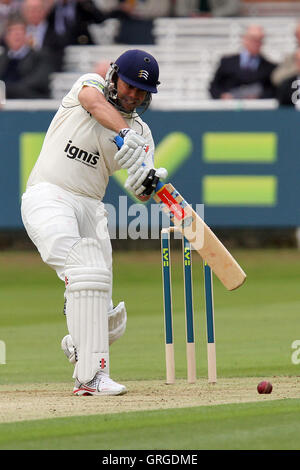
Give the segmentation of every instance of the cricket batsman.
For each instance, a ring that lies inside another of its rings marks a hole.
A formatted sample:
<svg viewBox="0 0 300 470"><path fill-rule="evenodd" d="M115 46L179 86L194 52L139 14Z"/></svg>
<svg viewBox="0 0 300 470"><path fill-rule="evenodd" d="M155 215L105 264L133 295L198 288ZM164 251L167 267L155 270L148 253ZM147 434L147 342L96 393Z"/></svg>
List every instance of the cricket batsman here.
<svg viewBox="0 0 300 470"><path fill-rule="evenodd" d="M112 249L107 227L107 214L102 200L111 175L122 168L127 170L128 177L124 186L143 202L149 199L160 177L167 177L166 169L154 169L154 144L151 131L139 115L150 105L152 93L156 93L159 82L159 67L154 57L145 51L135 49L126 51L111 65L104 79L95 73L88 73L79 78L64 98L47 131L39 157L30 175L21 205L22 220L29 236L37 248L44 262L54 269L61 280L65 282L65 310L68 332L62 341L62 349L74 366L73 376L75 383L73 391L74 395L120 395L126 393L125 386L112 380L109 373L109 345L125 333L127 316L124 301L114 308L112 298ZM118 134L125 144L119 149L113 141Z"/></svg>

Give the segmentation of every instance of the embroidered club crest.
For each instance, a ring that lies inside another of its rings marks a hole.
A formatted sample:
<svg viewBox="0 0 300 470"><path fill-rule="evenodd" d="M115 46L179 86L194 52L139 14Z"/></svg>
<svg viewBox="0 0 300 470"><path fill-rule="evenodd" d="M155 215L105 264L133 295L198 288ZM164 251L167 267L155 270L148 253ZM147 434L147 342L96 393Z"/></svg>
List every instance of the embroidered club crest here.
<svg viewBox="0 0 300 470"><path fill-rule="evenodd" d="M149 72L145 70L139 70L138 74L138 78L145 78L143 79L147 80L149 76Z"/></svg>

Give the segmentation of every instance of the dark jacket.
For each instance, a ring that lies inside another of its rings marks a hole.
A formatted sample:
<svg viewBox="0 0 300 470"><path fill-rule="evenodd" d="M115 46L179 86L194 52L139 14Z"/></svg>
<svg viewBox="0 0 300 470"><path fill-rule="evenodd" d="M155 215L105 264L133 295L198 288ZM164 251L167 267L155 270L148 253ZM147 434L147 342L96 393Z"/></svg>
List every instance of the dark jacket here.
<svg viewBox="0 0 300 470"><path fill-rule="evenodd" d="M65 44L65 40L57 34L50 24L48 24L42 44L41 53L48 55L48 59L50 60L51 64L56 71L62 71L63 67L64 52Z"/></svg>
<svg viewBox="0 0 300 470"><path fill-rule="evenodd" d="M219 99L222 93L230 92L233 89L235 89L245 85L249 85L253 86L257 84L261 87L261 93L259 97L261 99L274 98L276 93L275 89L270 80L271 73L276 65L268 61L262 56L260 56L260 62L256 70L251 70L240 67L240 54L224 57L222 58L211 83L209 91L214 99Z"/></svg>
<svg viewBox="0 0 300 470"><path fill-rule="evenodd" d="M65 22L66 28L66 32L60 36L65 46L83 44L95 44L89 30L89 25L94 24L99 24L109 18L116 18L123 19L129 16L120 9L115 10L106 14L101 11L92 0L77 0L74 4L74 19ZM47 18L51 30L55 30L56 20L57 20L56 15L60 15L60 5L55 3Z"/></svg>
<svg viewBox="0 0 300 470"><path fill-rule="evenodd" d="M50 94L49 87L49 76L53 70L46 55L36 52L31 49L28 49L28 53L21 59L13 59L9 58L7 50L4 50L0 57L0 80L4 80L6 87L6 99L28 99L41 98L39 99L49 98Z"/></svg>

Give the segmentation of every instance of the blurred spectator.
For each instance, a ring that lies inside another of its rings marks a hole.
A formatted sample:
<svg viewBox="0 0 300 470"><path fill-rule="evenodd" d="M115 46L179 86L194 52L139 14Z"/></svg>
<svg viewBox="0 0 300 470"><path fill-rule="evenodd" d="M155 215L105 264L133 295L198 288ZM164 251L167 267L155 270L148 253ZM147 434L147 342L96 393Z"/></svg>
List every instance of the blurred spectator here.
<svg viewBox="0 0 300 470"><path fill-rule="evenodd" d="M145 20L148 19L153 19L159 17L170 16L172 11L175 6L176 2L169 0L126 0L122 0L118 2L120 7L126 10L133 18ZM113 3L109 0L108 3Z"/></svg>
<svg viewBox="0 0 300 470"><path fill-rule="evenodd" d="M294 74L280 83L277 89L277 96L280 106L295 106L300 98L300 49L299 47L293 55L293 64Z"/></svg>
<svg viewBox="0 0 300 470"><path fill-rule="evenodd" d="M116 9L117 7L128 15L127 16L123 15L120 22L119 32L115 39L115 43L126 44L150 44L154 44L155 40L153 32L153 22L156 18L177 16L176 13L177 5L185 4L187 0L182 1L166 0L98 0L102 6L103 11L112 12L112 8Z"/></svg>
<svg viewBox="0 0 300 470"><path fill-rule="evenodd" d="M7 99L18 99L49 98L49 74L53 71L46 55L43 55L29 47L26 40L26 26L24 21L19 18L13 18L8 23L4 35L4 39L6 47L0 56L0 79L5 82Z"/></svg>
<svg viewBox="0 0 300 470"><path fill-rule="evenodd" d="M191 0L177 1L173 1L168 2L173 5L174 16L181 17L190 17L188 16L197 17L232 17L241 15L242 5L241 0Z"/></svg>
<svg viewBox="0 0 300 470"><path fill-rule="evenodd" d="M107 13L102 12L98 6L91 0L56 0L48 16L48 20L51 27L62 39L65 46L74 45L95 44L89 30L89 25L94 24L99 24L109 18L122 18L127 17L127 12L120 7Z"/></svg>
<svg viewBox="0 0 300 470"><path fill-rule="evenodd" d="M34 49L48 55L48 57L52 64L55 71L61 71L63 63L64 44L62 39L49 25L47 18L48 12L46 0L24 0L21 10L26 23L27 43Z"/></svg>
<svg viewBox="0 0 300 470"><path fill-rule="evenodd" d="M215 17L230 17L239 16L241 13L241 0L198 0L198 9L200 13L209 15Z"/></svg>
<svg viewBox="0 0 300 470"><path fill-rule="evenodd" d="M247 29L243 37L243 48L240 54L224 57L221 60L214 77L210 85L210 90L211 96L215 99L266 99L275 97L275 89L270 80L270 76L276 65L265 59L261 53L261 49L264 38L264 29L260 26L254 25L250 25Z"/></svg>
<svg viewBox="0 0 300 470"><path fill-rule="evenodd" d="M294 52L285 57L284 61L275 68L271 75L271 80L274 85L278 86L285 80L293 76L297 73L297 64L296 64ZM297 46L295 47L300 47L300 21L295 30L295 35Z"/></svg>
<svg viewBox="0 0 300 470"><path fill-rule="evenodd" d="M13 15L14 14L18 13L20 5L20 0L0 0L0 36L1 38L5 30L6 23L9 17Z"/></svg>

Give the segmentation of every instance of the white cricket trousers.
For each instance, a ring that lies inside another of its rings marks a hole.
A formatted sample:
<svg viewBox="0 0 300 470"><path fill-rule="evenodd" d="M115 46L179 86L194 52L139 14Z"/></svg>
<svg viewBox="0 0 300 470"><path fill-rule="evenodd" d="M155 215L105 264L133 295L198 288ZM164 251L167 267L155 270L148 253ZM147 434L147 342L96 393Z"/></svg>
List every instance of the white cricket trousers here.
<svg viewBox="0 0 300 470"><path fill-rule="evenodd" d="M106 268L112 273L112 250L107 225L107 214L103 203L98 200L84 196L76 195L53 184L43 182L28 188L22 197L21 210L22 219L28 235L37 248L44 262L54 269L60 279L64 280L65 262L72 247L82 238L92 238L97 240L101 247ZM109 298L111 300L111 291Z"/></svg>

